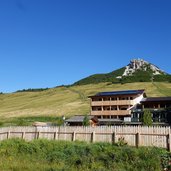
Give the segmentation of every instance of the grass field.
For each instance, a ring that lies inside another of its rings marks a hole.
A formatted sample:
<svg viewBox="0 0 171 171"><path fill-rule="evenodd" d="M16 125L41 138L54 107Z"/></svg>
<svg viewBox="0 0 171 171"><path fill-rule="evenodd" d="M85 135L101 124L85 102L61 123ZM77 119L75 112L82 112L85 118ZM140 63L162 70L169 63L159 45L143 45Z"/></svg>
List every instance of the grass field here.
<svg viewBox="0 0 171 171"><path fill-rule="evenodd" d="M98 92L103 91L127 90L130 89L145 89L148 96L154 96L152 97L161 96L171 96L171 83L152 83L148 82L148 83L141 82L139 83L115 84L107 83L93 84L78 86L62 87L54 88L39 92L22 92L6 94L0 94L0 117L1 121L8 119L8 120L16 118L31 117L51 117L53 118L64 115L67 117L72 115L81 114L85 114L89 113L89 101L88 96L93 95Z"/></svg>
<svg viewBox="0 0 171 171"><path fill-rule="evenodd" d="M74 142L47 140L36 140L29 142L19 139L9 139L11 140L0 141L0 171L32 171L36 170L43 171L107 171L157 171L170 170L170 153L163 149L152 147L154 148L146 147L136 148L125 146L120 146L117 144L100 143L96 143Z"/></svg>

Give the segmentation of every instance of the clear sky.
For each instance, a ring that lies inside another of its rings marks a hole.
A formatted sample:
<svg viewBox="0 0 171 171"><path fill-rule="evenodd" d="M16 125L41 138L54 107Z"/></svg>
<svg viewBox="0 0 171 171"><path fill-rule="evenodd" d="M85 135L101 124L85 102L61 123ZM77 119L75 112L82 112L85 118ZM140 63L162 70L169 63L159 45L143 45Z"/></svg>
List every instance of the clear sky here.
<svg viewBox="0 0 171 171"><path fill-rule="evenodd" d="M132 58L141 58L150 62L156 65L167 72L171 74L171 0L0 0L0 92L12 92L20 89L52 87L63 84L71 84L80 79L96 73L106 73L127 65Z"/></svg>

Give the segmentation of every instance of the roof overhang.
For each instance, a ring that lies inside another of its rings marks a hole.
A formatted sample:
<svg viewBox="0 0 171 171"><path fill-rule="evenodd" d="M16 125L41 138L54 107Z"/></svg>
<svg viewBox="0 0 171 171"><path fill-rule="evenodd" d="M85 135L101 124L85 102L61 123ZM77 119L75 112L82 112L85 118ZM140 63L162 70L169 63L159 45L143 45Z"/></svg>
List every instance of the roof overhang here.
<svg viewBox="0 0 171 171"><path fill-rule="evenodd" d="M102 97L108 96L112 96L127 95L133 95L144 94L144 98L145 96L146 98L145 89L141 89L139 90L128 90L116 91L104 92L100 92L95 95L91 96L88 96L88 98L99 97L104 96Z"/></svg>
<svg viewBox="0 0 171 171"><path fill-rule="evenodd" d="M143 98L141 101L141 103L154 102L171 102L171 97L146 97L148 98Z"/></svg>

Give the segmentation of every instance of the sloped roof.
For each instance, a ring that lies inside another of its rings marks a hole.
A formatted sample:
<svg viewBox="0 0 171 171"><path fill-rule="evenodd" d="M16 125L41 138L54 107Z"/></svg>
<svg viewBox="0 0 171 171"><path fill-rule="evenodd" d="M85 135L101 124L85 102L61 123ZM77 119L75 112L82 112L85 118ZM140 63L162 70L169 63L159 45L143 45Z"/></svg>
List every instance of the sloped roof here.
<svg viewBox="0 0 171 171"><path fill-rule="evenodd" d="M103 122L106 123L104 122L108 123L106 122L113 123L122 123L124 121L120 119L114 119L110 118L112 119L98 119L99 121L99 123Z"/></svg>
<svg viewBox="0 0 171 171"><path fill-rule="evenodd" d="M85 115L76 115L70 118L65 120L65 122L83 122ZM88 115L89 120L90 119L94 117L95 116L92 116Z"/></svg>
<svg viewBox="0 0 171 171"><path fill-rule="evenodd" d="M77 122L78 123L83 122L85 115L76 115L64 121L67 122L71 123L74 122L74 123ZM122 123L123 121L119 119L98 119L98 122L101 123ZM90 115L88 115L89 120L90 119L92 119L96 116Z"/></svg>
<svg viewBox="0 0 171 171"><path fill-rule="evenodd" d="M133 95L140 94L144 93L145 90L143 89L139 89L141 90L130 90L116 91L104 92L100 92L93 96L89 96L89 97L100 96L110 96L114 95L112 96L119 95Z"/></svg>
<svg viewBox="0 0 171 171"><path fill-rule="evenodd" d="M161 101L159 102L164 101L170 101L171 103L171 97L147 97L149 98L144 98L141 100L142 104L144 102L158 102Z"/></svg>

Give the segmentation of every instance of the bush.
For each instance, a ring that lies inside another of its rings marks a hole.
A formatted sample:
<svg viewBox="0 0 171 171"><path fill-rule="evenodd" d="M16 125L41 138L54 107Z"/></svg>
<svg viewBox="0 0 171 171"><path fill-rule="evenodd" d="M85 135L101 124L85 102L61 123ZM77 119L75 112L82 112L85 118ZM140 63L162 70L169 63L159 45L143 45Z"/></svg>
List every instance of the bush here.
<svg viewBox="0 0 171 171"><path fill-rule="evenodd" d="M127 145L127 141L123 138L125 137L121 137L117 140L119 141L115 144L118 146L123 146Z"/></svg>
<svg viewBox="0 0 171 171"><path fill-rule="evenodd" d="M152 118L150 110L147 109L145 110L144 111L142 119L143 124L147 126L151 126L152 124Z"/></svg>
<svg viewBox="0 0 171 171"><path fill-rule="evenodd" d="M88 115L85 115L84 119L83 120L83 126L89 126L90 124L89 118Z"/></svg>
<svg viewBox="0 0 171 171"><path fill-rule="evenodd" d="M73 171L78 170L93 170L101 171L105 170L114 171L120 170L127 171L140 171L138 170L160 171L164 169L164 168L169 169L170 167L170 161L171 157L169 153L165 150L157 148L150 148L146 147L140 148L135 148L127 146L120 146L112 145L108 143L95 143L91 144L83 142L72 142L48 140L36 140L29 142L19 139L11 139L0 142L0 170L18 170L16 171L25 170L29 171L36 170L69 170Z"/></svg>

